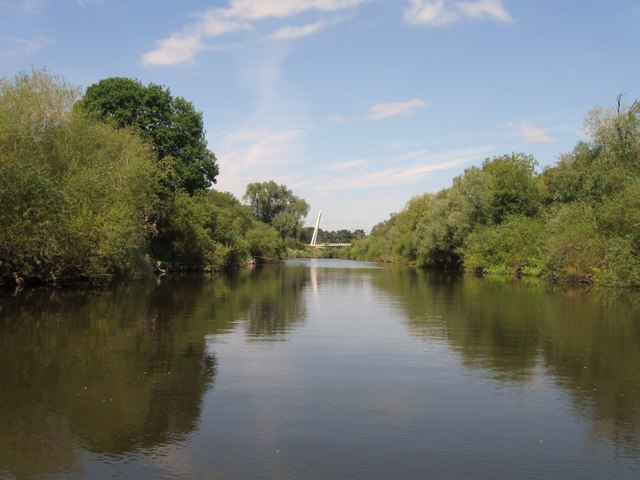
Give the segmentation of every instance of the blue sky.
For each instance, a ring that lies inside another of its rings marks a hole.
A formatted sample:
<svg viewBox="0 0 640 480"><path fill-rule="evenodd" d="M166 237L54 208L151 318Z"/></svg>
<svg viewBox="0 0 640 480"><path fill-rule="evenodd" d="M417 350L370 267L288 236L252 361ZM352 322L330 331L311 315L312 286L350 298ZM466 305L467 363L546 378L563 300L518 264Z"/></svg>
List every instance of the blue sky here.
<svg viewBox="0 0 640 480"><path fill-rule="evenodd" d="M516 152L532 153L542 167L553 164L561 153L570 151L583 136L583 118L594 107L612 108L620 92L629 103L640 96L640 2L636 0L48 0L0 0L0 75L11 79L17 72L44 67L82 89L105 77L124 76L168 86L174 95L186 97L203 113L209 148L216 154L221 168L216 188L241 197L248 182L272 180L285 184L312 205L307 224L312 225L319 209L323 209L323 229L368 229L402 207L411 196L448 187L455 176L488 157Z"/></svg>

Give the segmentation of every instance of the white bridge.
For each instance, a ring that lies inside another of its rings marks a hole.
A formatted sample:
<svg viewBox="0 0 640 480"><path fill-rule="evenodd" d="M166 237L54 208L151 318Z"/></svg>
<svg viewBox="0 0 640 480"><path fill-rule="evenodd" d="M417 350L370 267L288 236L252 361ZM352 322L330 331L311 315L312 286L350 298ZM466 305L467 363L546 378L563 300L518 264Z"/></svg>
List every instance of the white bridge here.
<svg viewBox="0 0 640 480"><path fill-rule="evenodd" d="M319 228L320 221L322 214L322 210L320 210L317 219L313 235L309 246L320 249L327 248L336 248L347 247L351 246L351 243L322 243L318 244L317 239Z"/></svg>

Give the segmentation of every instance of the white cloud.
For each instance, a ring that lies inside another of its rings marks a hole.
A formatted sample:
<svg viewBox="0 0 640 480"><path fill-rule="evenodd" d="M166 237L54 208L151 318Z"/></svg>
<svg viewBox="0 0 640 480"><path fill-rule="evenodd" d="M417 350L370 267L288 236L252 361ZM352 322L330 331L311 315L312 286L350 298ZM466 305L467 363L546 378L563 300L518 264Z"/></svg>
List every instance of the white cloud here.
<svg viewBox="0 0 640 480"><path fill-rule="evenodd" d="M270 37L276 40L286 40L306 37L317 33L326 27L326 22L319 21L314 23L296 27L290 26L281 28Z"/></svg>
<svg viewBox="0 0 640 480"><path fill-rule="evenodd" d="M258 1L254 0L231 0L228 8L224 9L218 9L219 13L226 17L240 18L246 20L258 20L271 17L283 18L295 15L312 10L323 11L328 12L342 10L355 7L369 0L262 0Z"/></svg>
<svg viewBox="0 0 640 480"><path fill-rule="evenodd" d="M332 115L328 117L327 116L327 121L337 124L344 124L348 123L348 119L345 117L338 115Z"/></svg>
<svg viewBox="0 0 640 480"><path fill-rule="evenodd" d="M444 0L435 0L431 1L425 0L412 0L410 7L405 10L404 15L405 22L412 24L441 26L451 24L458 19L458 14L453 10L446 6Z"/></svg>
<svg viewBox="0 0 640 480"><path fill-rule="evenodd" d="M54 43L53 40L48 38L38 36L40 37L25 38L14 37L9 40L17 47L9 50L8 54L12 56L20 54L32 54L36 53L49 45Z"/></svg>
<svg viewBox="0 0 640 480"><path fill-rule="evenodd" d="M549 135L546 130L535 126L528 122L523 121L518 128L520 134L525 143L550 143L555 142L559 138Z"/></svg>
<svg viewBox="0 0 640 480"><path fill-rule="evenodd" d="M457 3L457 7L461 13L467 16L477 18L488 18L507 23L513 22L513 19L503 6L501 0L480 0L478 1L465 1Z"/></svg>
<svg viewBox="0 0 640 480"><path fill-rule="evenodd" d="M159 42L157 48L144 54L142 58L142 63L146 65L174 65L179 63L192 62L196 53L207 48L203 42L201 36L196 34L186 36L180 35L175 35Z"/></svg>
<svg viewBox="0 0 640 480"><path fill-rule="evenodd" d="M436 26L444 26L452 24L465 18L474 19L490 19L505 23L509 23L513 21L512 17L502 4L502 0L475 0L454 2L447 0L411 0L410 6L405 9L404 14L405 21L410 24Z"/></svg>
<svg viewBox="0 0 640 480"><path fill-rule="evenodd" d="M239 20L230 20L222 18L213 11L207 11L200 15L198 25L194 31L203 37L216 37L243 30L250 30L251 26L247 23Z"/></svg>
<svg viewBox="0 0 640 480"><path fill-rule="evenodd" d="M427 103L419 99L413 99L403 102L380 103L369 108L369 113L366 118L373 120L381 120L396 116L407 116L415 114L418 109L427 108Z"/></svg>
<svg viewBox="0 0 640 480"><path fill-rule="evenodd" d="M245 30L251 30L255 22L269 18L288 18L308 11L325 12L334 12L355 7L370 0L230 0L227 7L209 9L194 16L195 20L191 25L165 39L159 41L156 48L142 55L142 63L148 65L174 65L192 62L197 53L208 49L206 40ZM277 40L300 38L317 33L327 26L327 22L321 20L302 26L289 26L280 28L270 37Z"/></svg>

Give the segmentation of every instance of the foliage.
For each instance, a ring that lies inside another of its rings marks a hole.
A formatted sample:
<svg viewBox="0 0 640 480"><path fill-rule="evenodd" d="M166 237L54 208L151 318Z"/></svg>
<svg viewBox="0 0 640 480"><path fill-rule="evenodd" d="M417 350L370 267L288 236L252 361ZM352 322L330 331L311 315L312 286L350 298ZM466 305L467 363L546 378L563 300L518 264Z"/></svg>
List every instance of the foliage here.
<svg viewBox="0 0 640 480"><path fill-rule="evenodd" d="M508 217L500 225L486 225L478 228L468 235L463 246L460 250L466 268L483 272L507 274L541 275L546 243L545 238L545 225L542 219L517 215Z"/></svg>
<svg viewBox="0 0 640 480"><path fill-rule="evenodd" d="M432 196L417 224L413 238L413 242L415 246L417 262L419 266L441 267L446 268L451 266L456 267L460 262L460 257L458 252L470 227L469 218L470 211L467 197L463 195L459 188L461 182L454 182L454 187L448 190L443 190Z"/></svg>
<svg viewBox="0 0 640 480"><path fill-rule="evenodd" d="M411 198L404 210L391 216L388 220L380 223L373 228L370 236L358 239L354 238L352 246L339 255L345 258L361 259L372 261L390 262L411 261L415 259L414 248L412 242L412 233L415 228L415 222L419 219L422 208L428 200L429 194Z"/></svg>
<svg viewBox="0 0 640 480"><path fill-rule="evenodd" d="M168 166L175 177L174 182L166 181L166 187L181 188L190 194L207 189L215 182L218 171L215 155L207 148L201 112L196 111L191 103L180 97L173 97L168 89L152 83L146 86L136 80L112 76L88 87L82 101L83 108L95 112L102 119L108 119L119 127L135 127L144 140L152 144L158 159Z"/></svg>
<svg viewBox="0 0 640 480"><path fill-rule="evenodd" d="M540 193L534 176L537 163L531 156L522 154L511 154L484 161L482 170L490 177L489 200L489 209L490 219L494 224L499 224L509 215L514 215L534 216L537 212L540 200Z"/></svg>
<svg viewBox="0 0 640 480"><path fill-rule="evenodd" d="M284 185L278 185L273 180L266 182L258 182L247 185L246 192L243 198L249 205L255 217L260 221L275 228L278 232L282 239L301 239L303 226L302 222L308 213L310 207L306 201L294 195L292 191Z"/></svg>
<svg viewBox="0 0 640 480"><path fill-rule="evenodd" d="M128 130L118 130L89 117L83 111L71 109L78 92L45 71L35 71L30 74L19 74L13 81L3 80L0 86L0 175L4 180L0 189L0 201L5 207L0 218L0 259L2 263L1 282L5 283L10 271L15 269L23 275L44 280L66 277L81 277L95 280L125 273L141 273L145 267L144 255L148 228L147 216L153 202L156 168L148 147Z"/></svg>
<svg viewBox="0 0 640 480"><path fill-rule="evenodd" d="M229 268L246 262L252 256L259 257L280 258L282 248L277 232L271 227L255 220L250 210L230 194L212 190L191 197L184 192L174 194L168 215L169 222L164 231L164 237L170 240L168 249L158 249L155 253L158 258L169 264L179 265L184 268L192 269L219 270Z"/></svg>
<svg viewBox="0 0 640 480"><path fill-rule="evenodd" d="M246 238L249 243L251 256L259 260L270 260L279 259L284 256L284 251L282 243L278 233L274 228L261 222L254 221L251 228L246 232Z"/></svg>
<svg viewBox="0 0 640 480"><path fill-rule="evenodd" d="M79 91L45 71L34 71L0 83L0 200L4 207L0 215L0 285L14 285L14 274L30 281L52 282L76 279L102 282L118 276L149 274L157 261L171 268L206 270L229 268L245 263L252 255L279 259L283 251L282 241L275 229L256 220L250 210L230 194L204 189L214 179L212 170L200 171L197 182L191 174L215 157L204 151L203 138L193 135L182 143L183 136L199 131L202 136L201 116L181 99L171 99L168 91L156 86L144 87L133 81L113 79L101 83L79 102ZM103 100L108 106L120 105L112 120L103 121L101 117L85 110L89 99ZM158 111L170 110L172 123L159 120ZM141 97L146 101L141 112L133 108ZM184 157L177 164L174 155L192 152ZM145 129L141 119L157 123ZM279 225L285 230L285 217L281 216ZM288 225L289 231L298 227Z"/></svg>
<svg viewBox="0 0 640 480"><path fill-rule="evenodd" d="M14 274L33 280L50 281L78 278L96 282L122 275L139 275L149 271L156 260L175 268L215 270L241 265L251 257L282 258L286 247L300 248L303 235L302 221L310 206L285 186L272 181L248 184L243 205L230 194L207 190L218 173L214 155L206 148L201 114L182 98L173 98L168 89L123 78L109 78L90 87L80 102L80 92L44 70L20 74L11 80L0 79L0 201L4 207L0 216L0 285L12 284ZM401 211L375 226L368 237L362 232L323 232L325 242L353 241L352 247L338 253L342 257L391 262L408 262L427 267L464 268L493 273L543 275L558 281L588 282L607 286L640 287L640 104L624 105L619 96L616 110L593 110L584 122L591 141L583 141L538 175L534 157L518 153L486 159L480 167L470 167L446 189L412 198Z"/></svg>
<svg viewBox="0 0 640 480"><path fill-rule="evenodd" d="M457 266L463 262L462 249L468 236L476 229L489 225L498 225L510 215L532 215L536 211L538 202L538 191L533 174L535 163L531 157L519 153L485 160L482 168L472 167L466 170L463 175L455 178L451 187L441 191L432 196L426 206L422 207L413 237L418 265L442 267Z"/></svg>
<svg viewBox="0 0 640 480"><path fill-rule="evenodd" d="M626 108L619 97L617 110L593 110L586 119L586 130L593 140L578 143L572 152L562 155L556 165L547 168L540 174L536 173L537 162L532 156L516 153L485 160L480 168L471 167L453 181L451 187L415 198L400 212L375 227L369 237L355 243L348 253L353 258L373 260L415 262L420 266L441 267L461 267L491 273L546 276L557 281L586 282L609 286L640 286L640 152L640 106L637 102Z"/></svg>
<svg viewBox="0 0 640 480"><path fill-rule="evenodd" d="M342 229L334 231L326 231L320 228L318 230L318 238L317 243L350 243L356 240L362 239L366 236L363 229L357 229L353 231ZM307 227L303 228L301 240L306 244L310 244L314 231L314 227Z"/></svg>

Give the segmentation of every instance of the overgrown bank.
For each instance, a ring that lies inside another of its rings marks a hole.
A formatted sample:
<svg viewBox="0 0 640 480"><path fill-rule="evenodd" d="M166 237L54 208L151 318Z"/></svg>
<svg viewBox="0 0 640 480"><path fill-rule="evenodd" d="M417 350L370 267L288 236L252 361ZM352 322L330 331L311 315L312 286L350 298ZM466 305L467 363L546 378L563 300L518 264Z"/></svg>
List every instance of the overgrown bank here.
<svg viewBox="0 0 640 480"><path fill-rule="evenodd" d="M479 167L472 167L454 179L452 186L436 193L427 193L411 199L402 210L374 227L370 236L356 242L344 255L349 258L377 261L414 263L422 267L461 268L487 273L542 276L557 281L582 282L604 286L625 287L640 287L640 106L637 102L625 107L619 98L616 110L593 110L585 121L585 129L592 140L579 142L572 152L562 155L556 164L538 173L535 158L524 154L514 154L488 159Z"/></svg>
<svg viewBox="0 0 640 480"><path fill-rule="evenodd" d="M295 234L301 232L301 222L309 207L283 186L276 186L280 196L274 204L274 222L266 223L257 218L252 198L246 206L232 195L210 189L218 173L216 158L206 145L201 114L186 100L172 96L168 89L154 84L145 86L134 80L121 78L106 79L88 88L85 95L44 70L17 75L13 80L0 79L0 286L11 286L17 283L60 282L78 280L100 283L119 277L141 276L159 269L219 270L240 265L254 258L281 259L287 244L297 245Z"/></svg>
<svg viewBox="0 0 640 480"><path fill-rule="evenodd" d="M272 181L248 185L243 204L232 195L211 189L219 172L215 155L207 148L201 114L187 100L172 96L168 88L124 78L109 78L89 87L84 94L43 70L0 82L0 287L24 282L59 282L83 279L97 284L118 277L139 276L166 269L219 270L235 267L254 259L277 260L286 255L316 256L320 253L303 248L312 231L301 226L310 206L285 186ZM522 153L486 159L482 166L469 168L445 190L413 197L402 211L376 226L367 238L362 231L321 232L326 242L353 242L351 249L321 253L365 260L413 263L421 267L462 268L488 273L542 276L555 280L621 287L640 286L640 104L625 107L619 100L616 110L591 112L585 124L591 140L579 143L553 166L538 172L536 159Z"/></svg>

